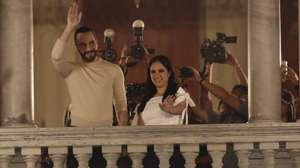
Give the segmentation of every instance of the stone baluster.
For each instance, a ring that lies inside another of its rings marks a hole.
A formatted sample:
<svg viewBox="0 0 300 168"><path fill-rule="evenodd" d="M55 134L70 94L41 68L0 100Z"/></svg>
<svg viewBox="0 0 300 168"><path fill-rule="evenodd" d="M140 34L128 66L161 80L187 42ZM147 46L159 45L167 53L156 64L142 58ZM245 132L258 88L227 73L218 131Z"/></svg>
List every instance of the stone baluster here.
<svg viewBox="0 0 300 168"><path fill-rule="evenodd" d="M49 153L54 165L54 167L52 168L64 168L65 161L67 154L67 147L48 147L48 153Z"/></svg>
<svg viewBox="0 0 300 168"><path fill-rule="evenodd" d="M234 146L234 150L236 151L239 161L239 168L248 168L249 166L249 160L250 150L254 149L253 148L253 144L251 143L235 143Z"/></svg>
<svg viewBox="0 0 300 168"><path fill-rule="evenodd" d="M102 152L104 157L105 157L107 164L107 168L117 168L117 161L120 156L121 148L121 146L111 146L105 145L103 146L102 147Z"/></svg>
<svg viewBox="0 0 300 168"><path fill-rule="evenodd" d="M9 164L11 159L11 155L14 155L15 151L14 152L14 148L0 148L0 167L3 168L9 168Z"/></svg>
<svg viewBox="0 0 300 168"><path fill-rule="evenodd" d="M207 147L208 150L211 156L212 156L213 162L212 164L214 168L221 168L223 166L223 162L222 160L224 156L226 149L226 144L208 144Z"/></svg>
<svg viewBox="0 0 300 168"><path fill-rule="evenodd" d="M79 165L78 168L88 168L88 164L91 157L92 151L92 147L90 146L74 146L73 149L73 151L77 160Z"/></svg>
<svg viewBox="0 0 300 168"><path fill-rule="evenodd" d="M289 152L292 159L294 163L295 167L296 168L300 168L300 142L287 142L286 147L290 152Z"/></svg>
<svg viewBox="0 0 300 168"><path fill-rule="evenodd" d="M41 152L41 148L37 147L24 147L21 149L21 153L26 164L26 168L35 168L37 164L36 164L38 159L40 158Z"/></svg>
<svg viewBox="0 0 300 168"><path fill-rule="evenodd" d="M196 163L195 160L198 155L199 149L199 145L197 144L181 144L180 146L181 152L183 155L185 159L185 167L191 168L195 168L196 167Z"/></svg>
<svg viewBox="0 0 300 168"><path fill-rule="evenodd" d="M275 149L279 149L279 144L278 142L276 143L260 143L260 148L263 152L264 156L264 167L269 168L274 168L275 166Z"/></svg>
<svg viewBox="0 0 300 168"><path fill-rule="evenodd" d="M147 145L130 145L129 144L128 149L127 149L131 159L132 159L132 168L143 168L143 160L145 156L145 154L147 151Z"/></svg>
<svg viewBox="0 0 300 168"><path fill-rule="evenodd" d="M155 145L154 148L155 148L155 152L159 159L159 167L164 168L162 167L168 168L170 164L169 165L169 161L173 153L173 145Z"/></svg>

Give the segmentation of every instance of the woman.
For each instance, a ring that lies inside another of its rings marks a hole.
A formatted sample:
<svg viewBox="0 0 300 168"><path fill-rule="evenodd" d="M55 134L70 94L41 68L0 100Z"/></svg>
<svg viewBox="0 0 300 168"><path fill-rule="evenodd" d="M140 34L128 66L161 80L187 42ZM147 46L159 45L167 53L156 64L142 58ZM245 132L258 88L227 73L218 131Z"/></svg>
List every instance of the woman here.
<svg viewBox="0 0 300 168"><path fill-rule="evenodd" d="M146 85L147 91L144 98L142 102L138 108L138 125L171 125L182 124L186 114L187 104L194 105L188 94L182 88L177 85L175 78L173 69L170 60L165 56L159 55L152 58L149 63L148 68Z"/></svg>

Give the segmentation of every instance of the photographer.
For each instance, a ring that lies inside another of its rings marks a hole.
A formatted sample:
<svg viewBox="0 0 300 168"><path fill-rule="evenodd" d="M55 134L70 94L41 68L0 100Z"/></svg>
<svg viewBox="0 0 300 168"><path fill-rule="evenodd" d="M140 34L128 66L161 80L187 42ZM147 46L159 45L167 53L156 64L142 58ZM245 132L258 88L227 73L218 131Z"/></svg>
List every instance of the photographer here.
<svg viewBox="0 0 300 168"><path fill-rule="evenodd" d="M193 72L193 77L189 78L188 81L196 82L201 85L201 102L200 106L202 109L197 108L194 112L196 115L209 123L244 123L248 121L248 106L247 97L248 93L247 84L247 80L246 76L241 67L238 61L235 57L228 53L226 53L227 57L227 64L233 66L235 69L237 76L239 80L240 84L234 86L230 93L222 87L218 85L211 83L209 80L210 75L206 78L202 78L199 72L193 67L189 67ZM217 112L212 111L212 105L211 101L208 96L208 92L212 93L215 96L220 99L219 107ZM212 66L211 64L207 64L208 74L210 73Z"/></svg>
<svg viewBox="0 0 300 168"><path fill-rule="evenodd" d="M281 112L282 110L281 116L282 120L286 122L292 122L296 121L299 117L299 78L296 72L289 66L287 61L282 61L281 70L281 81L282 85L281 98Z"/></svg>

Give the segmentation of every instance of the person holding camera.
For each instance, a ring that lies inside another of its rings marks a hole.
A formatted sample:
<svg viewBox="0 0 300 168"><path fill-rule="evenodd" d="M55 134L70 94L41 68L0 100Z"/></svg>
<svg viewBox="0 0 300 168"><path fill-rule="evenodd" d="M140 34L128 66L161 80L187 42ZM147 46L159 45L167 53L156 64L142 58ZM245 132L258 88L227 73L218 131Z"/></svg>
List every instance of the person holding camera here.
<svg viewBox="0 0 300 168"><path fill-rule="evenodd" d="M296 72L289 66L287 61L282 61L281 70L281 81L282 85L281 98L281 109L282 113L281 117L283 121L288 122L292 122L296 121L299 117L300 116L299 111L299 78Z"/></svg>
<svg viewBox="0 0 300 168"><path fill-rule="evenodd" d="M119 125L127 125L128 121L127 106L123 74L119 66L104 60L99 54L98 44L95 33L91 28L85 27L77 27L81 20L82 13L78 9L78 5L75 2L69 9L67 19L67 24L61 36L56 41L52 50L51 58L55 68L58 70L65 80L67 85L71 101L71 112L70 117L72 125L80 127L88 127L107 126L112 125L113 115L113 103L118 115ZM80 56L76 61L69 61L64 53L67 41L73 33L72 33L75 29L74 37L75 45Z"/></svg>
<svg viewBox="0 0 300 168"><path fill-rule="evenodd" d="M201 85L201 101L200 108L193 110L196 115L208 123L244 123L248 121L248 104L247 97L248 93L247 82L247 78L240 65L238 61L234 56L229 53L226 53L227 57L227 64L233 66L235 70L240 83L234 86L230 92L226 90L222 87L209 81L210 75L205 78L201 76L199 71L192 67L188 67L193 71L193 76L185 81L189 81L196 82ZM212 110L212 105L211 101L208 96L208 91L215 96L220 99L217 113ZM211 63L207 65L208 72L205 73L209 75L212 67Z"/></svg>

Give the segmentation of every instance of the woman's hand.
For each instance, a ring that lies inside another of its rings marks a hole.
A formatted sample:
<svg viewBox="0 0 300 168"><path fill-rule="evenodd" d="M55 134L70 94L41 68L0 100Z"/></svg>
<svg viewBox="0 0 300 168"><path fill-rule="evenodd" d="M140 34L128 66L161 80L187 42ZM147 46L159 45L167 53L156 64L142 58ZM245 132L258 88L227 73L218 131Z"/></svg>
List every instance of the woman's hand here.
<svg viewBox="0 0 300 168"><path fill-rule="evenodd" d="M172 114L181 114L182 112L186 107L186 102L185 100L176 105L174 105L175 101L175 96L169 96L165 98L163 102L159 104L160 108L164 111Z"/></svg>

